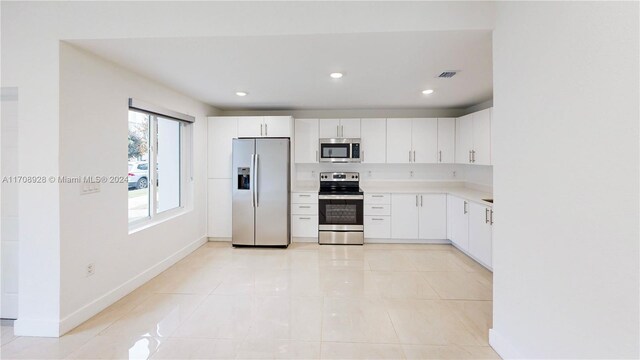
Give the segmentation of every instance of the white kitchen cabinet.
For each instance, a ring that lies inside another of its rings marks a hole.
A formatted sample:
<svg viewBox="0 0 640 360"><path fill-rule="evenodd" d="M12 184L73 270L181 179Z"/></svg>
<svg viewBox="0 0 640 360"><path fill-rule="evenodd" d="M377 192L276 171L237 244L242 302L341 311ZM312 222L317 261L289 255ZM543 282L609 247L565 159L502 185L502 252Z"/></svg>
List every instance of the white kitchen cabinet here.
<svg viewBox="0 0 640 360"><path fill-rule="evenodd" d="M303 215L291 214L292 220L291 229L292 237L303 237L308 238L313 237L318 238L318 215Z"/></svg>
<svg viewBox="0 0 640 360"><path fill-rule="evenodd" d="M382 118L361 119L361 163L386 163L386 119Z"/></svg>
<svg viewBox="0 0 640 360"><path fill-rule="evenodd" d="M455 146L456 154L456 163L469 164L472 162L471 156L471 152L473 149L473 120L472 113L456 119L456 142Z"/></svg>
<svg viewBox="0 0 640 360"><path fill-rule="evenodd" d="M340 119L340 126L341 126L340 130L341 132L340 137L347 138L361 138L361 119Z"/></svg>
<svg viewBox="0 0 640 360"><path fill-rule="evenodd" d="M364 238L383 239L387 239L391 238L391 220L390 216L364 216Z"/></svg>
<svg viewBox="0 0 640 360"><path fill-rule="evenodd" d="M386 134L387 154L386 158L388 163L408 163L412 162L412 119L387 119L387 132Z"/></svg>
<svg viewBox="0 0 640 360"><path fill-rule="evenodd" d="M387 163L437 163L437 119L421 118L413 119L387 119Z"/></svg>
<svg viewBox="0 0 640 360"><path fill-rule="evenodd" d="M290 137L291 135L292 117L288 116L264 116L264 137Z"/></svg>
<svg viewBox="0 0 640 360"><path fill-rule="evenodd" d="M243 117L238 117L238 137L291 137L291 122L292 118L288 116L278 116L256 117L247 116Z"/></svg>
<svg viewBox="0 0 640 360"><path fill-rule="evenodd" d="M295 119L294 156L294 161L297 163L318 163L319 130L318 119Z"/></svg>
<svg viewBox="0 0 640 360"><path fill-rule="evenodd" d="M387 193L365 193L364 200L364 204L391 204L391 195Z"/></svg>
<svg viewBox="0 0 640 360"><path fill-rule="evenodd" d="M418 236L420 239L439 240L447 239L447 201L446 194L419 194L419 234Z"/></svg>
<svg viewBox="0 0 640 360"><path fill-rule="evenodd" d="M417 239L419 235L419 196L415 194L392 194L391 199L391 237L394 239Z"/></svg>
<svg viewBox="0 0 640 360"><path fill-rule="evenodd" d="M483 165L491 165L491 120L492 108L490 108L460 117L456 121L456 141L455 145L456 157L456 163Z"/></svg>
<svg viewBox="0 0 640 360"><path fill-rule="evenodd" d="M207 231L208 237L227 238L232 238L232 179L208 179L208 212Z"/></svg>
<svg viewBox="0 0 640 360"><path fill-rule="evenodd" d="M208 153L208 178L232 178L232 139L238 137L238 119L234 117L208 117L208 137L207 141Z"/></svg>
<svg viewBox="0 0 640 360"><path fill-rule="evenodd" d="M481 263L490 268L492 267L492 208L475 203L470 202L468 206L469 218L469 245L468 252Z"/></svg>
<svg viewBox="0 0 640 360"><path fill-rule="evenodd" d="M438 118L437 122L438 126L437 132L438 152L438 163L455 163L455 146L456 118Z"/></svg>
<svg viewBox="0 0 640 360"><path fill-rule="evenodd" d="M245 116L241 117L238 117L238 137L259 137L263 136L264 130L264 118L260 116L261 117L254 117Z"/></svg>
<svg viewBox="0 0 640 360"><path fill-rule="evenodd" d="M304 237L306 238L313 237L317 238L318 234L318 196L317 192L296 192L291 194L291 231L292 237Z"/></svg>
<svg viewBox="0 0 640 360"><path fill-rule="evenodd" d="M320 138L360 138L360 119L321 119L319 123L319 130Z"/></svg>
<svg viewBox="0 0 640 360"><path fill-rule="evenodd" d="M491 165L491 119L492 109L490 108L472 114L473 120L473 164L480 165Z"/></svg>
<svg viewBox="0 0 640 360"><path fill-rule="evenodd" d="M451 195L447 195L447 207L448 237L455 245L464 251L468 251L469 247L469 227L468 202L465 200Z"/></svg>
<svg viewBox="0 0 640 360"><path fill-rule="evenodd" d="M438 121L436 118L412 119L412 140L413 162L416 163L438 163Z"/></svg>

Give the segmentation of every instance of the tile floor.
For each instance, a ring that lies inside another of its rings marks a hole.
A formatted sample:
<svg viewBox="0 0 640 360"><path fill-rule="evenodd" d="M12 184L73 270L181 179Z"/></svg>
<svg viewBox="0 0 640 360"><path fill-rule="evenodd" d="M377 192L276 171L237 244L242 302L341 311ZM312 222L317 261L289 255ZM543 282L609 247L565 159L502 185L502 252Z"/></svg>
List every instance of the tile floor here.
<svg viewBox="0 0 640 360"><path fill-rule="evenodd" d="M0 358L133 359L275 358L304 359L500 359L488 345L488 330L491 326L492 302L492 274L450 245L400 245L370 244L363 246L321 246L310 243L294 243L287 249L233 248L227 243L209 242L172 267L60 339L15 337L10 326L2 326Z"/></svg>

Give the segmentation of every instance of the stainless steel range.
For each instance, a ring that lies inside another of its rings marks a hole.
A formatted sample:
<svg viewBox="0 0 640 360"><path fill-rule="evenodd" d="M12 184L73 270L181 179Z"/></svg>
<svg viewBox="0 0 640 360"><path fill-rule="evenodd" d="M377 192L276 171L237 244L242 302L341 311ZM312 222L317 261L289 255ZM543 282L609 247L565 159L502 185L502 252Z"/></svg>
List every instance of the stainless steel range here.
<svg viewBox="0 0 640 360"><path fill-rule="evenodd" d="M319 244L357 244L362 245L364 241L363 224L363 202L364 196L363 191L359 187L359 174L355 172L322 172L320 176L320 183L318 216L319 220Z"/></svg>

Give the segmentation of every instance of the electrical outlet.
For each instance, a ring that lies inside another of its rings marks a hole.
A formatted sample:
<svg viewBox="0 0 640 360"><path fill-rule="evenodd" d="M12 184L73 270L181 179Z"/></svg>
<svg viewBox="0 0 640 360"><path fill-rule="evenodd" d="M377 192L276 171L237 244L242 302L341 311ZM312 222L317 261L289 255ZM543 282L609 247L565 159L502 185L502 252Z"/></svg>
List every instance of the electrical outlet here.
<svg viewBox="0 0 640 360"><path fill-rule="evenodd" d="M452 177L455 178L456 176L456 171L453 171L452 173Z"/></svg>
<svg viewBox="0 0 640 360"><path fill-rule="evenodd" d="M81 194L83 195L95 193L100 192L100 183L82 183L81 186Z"/></svg>
<svg viewBox="0 0 640 360"><path fill-rule="evenodd" d="M412 171L414 170L410 171L410 178L413 178L414 176L414 171Z"/></svg>
<svg viewBox="0 0 640 360"><path fill-rule="evenodd" d="M368 177L371 177L372 175L372 171L369 170L368 173Z"/></svg>
<svg viewBox="0 0 640 360"><path fill-rule="evenodd" d="M87 265L86 270L86 275L87 277L92 276L95 272L95 265L92 263L91 263Z"/></svg>

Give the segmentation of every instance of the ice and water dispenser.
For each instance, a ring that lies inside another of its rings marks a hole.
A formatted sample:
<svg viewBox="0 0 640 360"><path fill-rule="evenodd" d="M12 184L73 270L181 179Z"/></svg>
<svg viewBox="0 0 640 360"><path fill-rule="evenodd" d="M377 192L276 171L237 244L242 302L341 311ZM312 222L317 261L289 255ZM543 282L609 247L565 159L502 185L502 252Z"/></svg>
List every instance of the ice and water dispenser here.
<svg viewBox="0 0 640 360"><path fill-rule="evenodd" d="M248 167L239 167L238 170L237 189L242 190L250 190L250 168Z"/></svg>

